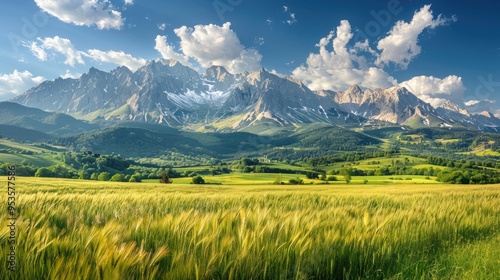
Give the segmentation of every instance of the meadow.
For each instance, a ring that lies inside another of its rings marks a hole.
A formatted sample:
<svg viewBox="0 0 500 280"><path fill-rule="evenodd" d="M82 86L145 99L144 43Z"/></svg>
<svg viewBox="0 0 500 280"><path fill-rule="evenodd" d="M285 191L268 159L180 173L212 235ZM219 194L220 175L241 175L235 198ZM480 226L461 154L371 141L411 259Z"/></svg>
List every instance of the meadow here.
<svg viewBox="0 0 500 280"><path fill-rule="evenodd" d="M437 184L349 185L343 184L287 186L259 185L205 185L107 182L17 177L17 272L6 271L7 239L10 231L4 224L0 228L0 274L2 279L275 279L499 279L500 273L500 185L449 185ZM7 212L3 206L0 218L7 225ZM0 198L1 205L7 205L7 194ZM7 182L7 177L0 177L0 182Z"/></svg>
<svg viewBox="0 0 500 280"><path fill-rule="evenodd" d="M211 175L203 175L204 180L209 184L238 185L271 185L277 179L278 175L283 183L288 183L289 180L299 178L303 180L305 184L324 184L345 185L344 176L336 176L337 181L331 181L327 182L317 179L309 179L300 174L287 174L265 173L251 173L231 172L233 173L213 176ZM366 179L366 184L374 185L389 184L402 184L406 185L413 184L440 184L433 176L429 177L421 175L395 175L391 176L352 176L351 185L364 184ZM193 181L191 177L172 178L174 184L189 184ZM158 179L144 179L143 182L152 183L160 182Z"/></svg>

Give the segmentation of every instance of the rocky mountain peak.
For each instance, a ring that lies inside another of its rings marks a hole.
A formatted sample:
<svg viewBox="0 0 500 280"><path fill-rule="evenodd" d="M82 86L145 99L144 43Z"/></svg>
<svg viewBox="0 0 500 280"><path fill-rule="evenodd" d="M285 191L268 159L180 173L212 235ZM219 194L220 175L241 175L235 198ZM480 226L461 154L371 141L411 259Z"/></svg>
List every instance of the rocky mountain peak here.
<svg viewBox="0 0 500 280"><path fill-rule="evenodd" d="M484 111L480 113L477 115L483 116L489 118L496 118L491 112L487 111Z"/></svg>
<svg viewBox="0 0 500 280"><path fill-rule="evenodd" d="M349 93L353 93L362 94L363 92L361 88L356 84L351 86L344 92Z"/></svg>
<svg viewBox="0 0 500 280"><path fill-rule="evenodd" d="M453 112L459 113L466 116L470 116L470 113L465 109L460 108L460 106L450 100L448 100L439 107Z"/></svg>
<svg viewBox="0 0 500 280"><path fill-rule="evenodd" d="M261 70L254 71L250 73L246 76L248 82L252 84L254 84L257 82L261 82L269 78L279 77L275 75L270 73L263 68L259 69Z"/></svg>
<svg viewBox="0 0 500 280"><path fill-rule="evenodd" d="M88 72L87 75L93 77L105 74L109 74L105 72L98 69L94 67L91 67Z"/></svg>
<svg viewBox="0 0 500 280"><path fill-rule="evenodd" d="M165 66L173 67L179 64L180 64L180 62L174 59L169 58L171 59L158 58L160 59L153 60L149 63L159 63Z"/></svg>
<svg viewBox="0 0 500 280"><path fill-rule="evenodd" d="M59 79L44 82L12 100L23 105L39 108L45 110L83 116L90 121L118 121L129 120L162 123L171 126L190 126L217 124L213 127L229 127L236 129L249 126L261 121L282 125L316 122L337 123L341 115L345 113L345 121L351 116L357 119L371 119L401 124L414 117L424 116L438 123L438 118L444 121L461 122L466 126L471 124L477 127L497 127L500 121L488 112L468 117L464 113L469 113L450 102L444 103L443 108L435 109L429 104L423 101L403 87L393 87L386 89L363 89L358 85L354 85L342 92L335 92L326 90L313 92L300 81L274 74L263 68L253 72L233 75L221 66L212 66L201 75L195 70L173 59L158 59L149 62L134 72L125 67L119 67L109 72L100 71L94 67L77 79Z"/></svg>
<svg viewBox="0 0 500 280"><path fill-rule="evenodd" d="M223 66L211 66L211 67L207 69L203 75L203 77L207 79L220 81L222 82L227 79L230 79L234 76L226 70Z"/></svg>
<svg viewBox="0 0 500 280"><path fill-rule="evenodd" d="M119 75L124 74L133 74L133 73L128 67L124 66L120 66L115 69L111 70L111 74Z"/></svg>

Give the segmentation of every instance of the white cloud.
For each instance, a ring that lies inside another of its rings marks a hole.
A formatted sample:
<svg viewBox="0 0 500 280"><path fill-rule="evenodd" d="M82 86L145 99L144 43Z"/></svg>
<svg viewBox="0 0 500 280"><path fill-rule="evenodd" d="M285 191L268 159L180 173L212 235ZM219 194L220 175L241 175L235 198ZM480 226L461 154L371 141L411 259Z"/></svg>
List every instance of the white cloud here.
<svg viewBox="0 0 500 280"><path fill-rule="evenodd" d="M40 43L32 42L31 44L25 45L32 51L33 55L43 61L47 59L48 54L53 55L60 54L66 57L64 63L73 67L77 64L86 64L82 57L88 57L96 61L116 64L121 66L125 66L134 71L145 64L147 60L140 58L136 58L129 54L119 51L109 50L111 51L103 51L96 49L91 49L86 52L77 50L70 40L56 36L52 38L48 37L43 39L37 38Z"/></svg>
<svg viewBox="0 0 500 280"><path fill-rule="evenodd" d="M134 0L125 0L124 3L125 1L125 5L133 5L134 4Z"/></svg>
<svg viewBox="0 0 500 280"><path fill-rule="evenodd" d="M451 75L442 79L431 76L418 76L406 81L400 83L400 86L404 86L418 97L436 107L438 107L444 103L448 99L461 103L457 101L463 100L463 95L466 89L462 82L462 78L454 75Z"/></svg>
<svg viewBox="0 0 500 280"><path fill-rule="evenodd" d="M286 21L287 24L291 25L297 22L296 18L295 13L291 13L289 14L290 18L287 20Z"/></svg>
<svg viewBox="0 0 500 280"><path fill-rule="evenodd" d="M155 39L155 50L156 50L161 54L162 58L167 59L173 59L178 61L187 66L193 67L189 61L189 57L180 53L176 52L173 46L169 45L167 42L167 36L158 35Z"/></svg>
<svg viewBox="0 0 500 280"><path fill-rule="evenodd" d="M43 48L39 46L38 46L36 42L32 42L31 45L28 45L34 56L38 58L38 59L42 61L46 61L47 59L47 54Z"/></svg>
<svg viewBox="0 0 500 280"><path fill-rule="evenodd" d="M158 28L163 31L166 29L166 23L162 23L158 25Z"/></svg>
<svg viewBox="0 0 500 280"><path fill-rule="evenodd" d="M493 104L496 103L495 101L486 99L482 100L473 100L475 99L467 101L464 104L467 106L473 106L477 105L481 103Z"/></svg>
<svg viewBox="0 0 500 280"><path fill-rule="evenodd" d="M66 69L66 70L65 74L61 75L60 77L64 79L70 78L72 79L76 79L81 75L76 75L72 73L71 73L69 69Z"/></svg>
<svg viewBox="0 0 500 280"><path fill-rule="evenodd" d="M33 74L28 71L21 72L17 70L14 70L13 73L0 75L0 101L8 100L20 94L46 80L43 76L33 76Z"/></svg>
<svg viewBox="0 0 500 280"><path fill-rule="evenodd" d="M77 50L76 49L69 39L64 38L60 38L59 36L52 37L54 38L47 37L43 39L40 38L36 39L40 42L39 46L35 41L28 45L34 56L43 61L47 60L47 51L50 50L56 53L62 54L67 59L63 62L66 64L74 67L76 63L81 64L85 64L82 58L83 53Z"/></svg>
<svg viewBox="0 0 500 280"><path fill-rule="evenodd" d="M421 53L421 48L418 44L418 37L427 28L433 29L437 27L445 24L450 21L450 19L445 18L440 14L435 19L430 9L431 5L426 5L415 13L410 23L407 23L403 21L398 21L389 32L387 37L383 38L378 42L377 49L382 51L376 63L380 66L388 64L392 62L400 66L405 69L415 56ZM455 16L451 20L455 21Z"/></svg>
<svg viewBox="0 0 500 280"><path fill-rule="evenodd" d="M264 45L265 41L264 37L257 37L256 36L255 41L256 44L261 46Z"/></svg>
<svg viewBox="0 0 500 280"><path fill-rule="evenodd" d="M500 118L500 109L497 109L494 113L495 117Z"/></svg>
<svg viewBox="0 0 500 280"><path fill-rule="evenodd" d="M111 63L122 66L125 66L134 72L138 68L146 64L147 60L140 58L136 58L129 54L127 54L122 51L113 51L113 50L105 52L100 50L94 49L90 49L86 55L96 61Z"/></svg>
<svg viewBox="0 0 500 280"><path fill-rule="evenodd" d="M270 72L269 70L270 73L282 78L284 78L287 76L284 74L280 73L274 69L273 68Z"/></svg>
<svg viewBox="0 0 500 280"><path fill-rule="evenodd" d="M492 107L496 104L496 100L483 99L481 100L475 99L471 99L463 103L466 105L466 108L469 112L474 113L479 113L484 111L488 111L492 112L496 110L499 112L499 110Z"/></svg>
<svg viewBox="0 0 500 280"><path fill-rule="evenodd" d="M80 26L89 26L96 25L98 29L121 29L124 23L124 20L121 15L121 12L115 9L109 0L35 0L35 2L42 10L66 23L71 23ZM125 0L125 4L133 4L133 0Z"/></svg>
<svg viewBox="0 0 500 280"><path fill-rule="evenodd" d="M183 26L174 30L175 34L181 39L180 44L183 54L196 60L202 67L207 68L214 65L223 66L229 71L233 73L240 73L246 71L251 71L259 69L262 56L255 49L245 49L241 43L235 32L230 29L231 23L227 22L220 26L212 24L206 25L196 25L194 29Z"/></svg>
<svg viewBox="0 0 500 280"><path fill-rule="evenodd" d="M389 87L396 84L396 80L383 70L376 67L369 67L365 59L356 55L356 49L348 49L347 45L353 36L350 24L347 20L342 20L336 31L331 31L326 37L322 38L316 46L319 47L319 53L310 53L305 64L292 71L294 78L303 82L314 90L328 89L336 91L341 91L355 84L370 88ZM331 43L333 50L329 51L327 48ZM364 61L364 63L359 62Z"/></svg>
<svg viewBox="0 0 500 280"><path fill-rule="evenodd" d="M464 103L466 106L473 106L481 102L478 100L470 100Z"/></svg>
<svg viewBox="0 0 500 280"><path fill-rule="evenodd" d="M292 25L292 24L297 22L296 16L295 13L292 13L289 8L288 6L283 6L284 12L285 13L287 13L289 17L288 19L283 22L287 23L288 25Z"/></svg>

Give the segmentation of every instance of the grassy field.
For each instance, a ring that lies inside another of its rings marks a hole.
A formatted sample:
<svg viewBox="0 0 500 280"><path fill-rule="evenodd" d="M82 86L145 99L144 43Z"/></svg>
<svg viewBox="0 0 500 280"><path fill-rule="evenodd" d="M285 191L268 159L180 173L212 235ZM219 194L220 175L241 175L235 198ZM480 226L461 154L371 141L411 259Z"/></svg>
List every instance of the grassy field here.
<svg viewBox="0 0 500 280"><path fill-rule="evenodd" d="M403 163L407 162L407 165L417 168L424 168L431 167L435 168L439 166L437 166L426 164L426 160L421 158L414 157L406 155L403 155L395 157L389 158L384 157L378 158L374 158L363 160L357 161L357 164L350 166L353 168L364 170L373 170L377 169L381 167L392 165L392 164L398 162ZM343 162L339 162L331 165L326 166L322 165L317 167L324 170L337 169L341 169L349 163Z"/></svg>
<svg viewBox="0 0 500 280"><path fill-rule="evenodd" d="M2 279L275 279L499 279L500 272L500 185L322 185L292 186L166 185L142 183L122 183L17 177L17 256L18 272L6 272L7 239L10 231L5 225L0 228L0 274ZM1 219L7 225L7 211L0 212ZM4 193L0 201L5 206L8 198ZM8 178L0 177L2 183Z"/></svg>
<svg viewBox="0 0 500 280"><path fill-rule="evenodd" d="M42 148L32 145L16 142L10 140L4 139L0 139L0 163L5 163L20 162L25 161L31 164L38 166L49 166L54 165L60 162L53 157L52 151L44 148ZM27 152L25 151L33 153L31 154L24 154L20 152Z"/></svg>
<svg viewBox="0 0 500 280"><path fill-rule="evenodd" d="M258 185L273 184L277 177L280 176L282 182L287 183L291 179L296 179L297 177L303 180L305 184L325 184L324 181L316 179L307 179L303 174L287 174L265 173L248 173L232 172L234 173L213 176L209 175L203 175L205 182L211 184L236 185ZM427 176L413 175L392 175L390 176L352 176L351 185L360 184L365 184L364 181L367 180L367 184L373 185L374 184L439 184L440 182L436 181L434 176L426 179ZM189 177L183 177L181 178L172 178L174 184L190 184L193 178ZM327 184L342 185L347 185L342 174L337 176L338 181L331 181ZM151 183L157 183L159 179L146 179L142 182Z"/></svg>

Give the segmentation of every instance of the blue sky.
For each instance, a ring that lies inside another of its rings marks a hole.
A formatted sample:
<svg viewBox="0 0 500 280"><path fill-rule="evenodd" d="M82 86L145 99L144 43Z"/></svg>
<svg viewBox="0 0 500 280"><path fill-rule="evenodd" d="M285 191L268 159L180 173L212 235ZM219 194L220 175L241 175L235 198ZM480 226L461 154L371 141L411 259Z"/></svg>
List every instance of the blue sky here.
<svg viewBox="0 0 500 280"><path fill-rule="evenodd" d="M33 0L4 2L0 14L0 100L9 99L46 79L77 77L93 66L108 71L122 65L135 69L152 59L173 58L200 71L212 65L222 65L232 72L252 71L263 67L278 74L290 75L314 89L344 90L353 83L372 88L399 85L405 86L426 102L438 107L447 98L472 111L490 110L500 115L500 103L496 101L500 95L500 3L496 1L432 1L403 0L364 1L282 0L276 1L244 0Z"/></svg>

